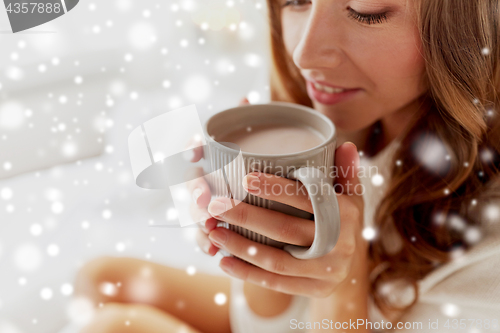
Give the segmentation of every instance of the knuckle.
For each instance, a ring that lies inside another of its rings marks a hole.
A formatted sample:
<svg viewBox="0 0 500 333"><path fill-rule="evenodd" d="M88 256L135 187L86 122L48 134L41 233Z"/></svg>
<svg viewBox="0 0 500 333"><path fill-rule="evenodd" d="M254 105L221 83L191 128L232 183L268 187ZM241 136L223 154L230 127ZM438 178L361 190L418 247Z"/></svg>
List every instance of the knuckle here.
<svg viewBox="0 0 500 333"><path fill-rule="evenodd" d="M290 242L298 233L299 235L297 228L294 223L293 223L284 219L280 226L277 240L283 242Z"/></svg>
<svg viewBox="0 0 500 333"><path fill-rule="evenodd" d="M228 251L229 251L236 256L240 258L244 257L247 251L247 245L243 244L242 244L239 242L231 242L230 244L226 243L225 245Z"/></svg>
<svg viewBox="0 0 500 333"><path fill-rule="evenodd" d="M279 284L276 278L272 277L269 278L264 280L263 279L262 284L263 286L273 290L279 290Z"/></svg>
<svg viewBox="0 0 500 333"><path fill-rule="evenodd" d="M271 270L276 273L281 274L285 273L286 269L284 262L281 258L276 258L278 259L274 259L272 263L272 268Z"/></svg>
<svg viewBox="0 0 500 333"><path fill-rule="evenodd" d="M248 207L244 204L240 204L235 208L236 220L237 224L244 227L245 226L248 224L248 215L249 217Z"/></svg>
<svg viewBox="0 0 500 333"><path fill-rule="evenodd" d="M296 182L297 186L297 190L298 194L301 194L307 197L310 203L310 197L306 187L302 182L298 181Z"/></svg>
<svg viewBox="0 0 500 333"><path fill-rule="evenodd" d="M243 268L238 271L238 275L241 277L238 277L244 281L247 281L249 278L249 274L250 274L248 269L244 268Z"/></svg>

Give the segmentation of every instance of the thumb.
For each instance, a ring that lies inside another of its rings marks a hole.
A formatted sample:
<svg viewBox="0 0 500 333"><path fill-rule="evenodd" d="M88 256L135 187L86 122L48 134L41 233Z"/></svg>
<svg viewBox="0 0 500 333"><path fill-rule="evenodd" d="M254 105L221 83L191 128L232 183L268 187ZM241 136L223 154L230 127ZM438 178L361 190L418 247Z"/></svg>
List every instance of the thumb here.
<svg viewBox="0 0 500 333"><path fill-rule="evenodd" d="M355 187L360 184L358 177L360 161L356 145L351 142L345 142L335 150L335 167L337 171L337 177L335 181L335 190L341 194L358 195L362 193L361 189Z"/></svg>

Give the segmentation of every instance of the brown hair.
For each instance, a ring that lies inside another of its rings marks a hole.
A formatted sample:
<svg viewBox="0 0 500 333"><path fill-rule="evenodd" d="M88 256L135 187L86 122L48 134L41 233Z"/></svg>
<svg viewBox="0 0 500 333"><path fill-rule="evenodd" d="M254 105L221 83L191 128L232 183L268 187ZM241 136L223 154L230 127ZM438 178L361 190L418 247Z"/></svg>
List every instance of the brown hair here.
<svg viewBox="0 0 500 333"><path fill-rule="evenodd" d="M493 198L500 198L499 182L500 150L500 118L494 107L500 105L500 0L414 0L426 69L425 77L429 90L420 97L421 109L402 136L400 148L395 152L388 189L376 211L375 223L381 236L395 231L403 245L396 251L388 249L382 238L375 238L370 245L370 255L373 265L370 293L378 307L387 315L392 310L405 311L418 301L418 286L416 282L438 266L450 260L450 252L457 247L467 249L474 244L467 241L464 232L450 227L450 221L458 218L468 226L481 226L483 222L480 212L483 205ZM267 0L270 24L272 61L271 84L271 100L292 102L312 107L312 103L306 92L305 81L286 50L282 36L280 4L273 0ZM435 138L445 147L449 156L438 171L426 168L418 160L414 152L416 143L423 145L431 143ZM415 296L412 302L403 306L394 304L380 291L380 284L399 279L407 280L414 287Z"/></svg>

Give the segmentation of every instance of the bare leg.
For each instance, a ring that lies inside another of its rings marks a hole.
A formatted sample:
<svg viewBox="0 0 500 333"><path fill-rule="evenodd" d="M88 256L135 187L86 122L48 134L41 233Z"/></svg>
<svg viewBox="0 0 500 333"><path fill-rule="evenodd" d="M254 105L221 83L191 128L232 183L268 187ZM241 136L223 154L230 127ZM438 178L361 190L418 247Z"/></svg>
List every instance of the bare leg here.
<svg viewBox="0 0 500 333"><path fill-rule="evenodd" d="M90 298L96 306L100 303L116 302L121 303L137 303L148 304L172 315L196 329L207 333L212 332L222 333L230 331L229 315L230 281L229 277L211 275L199 273L188 275L185 271L142 260L131 258L109 257L101 257L88 262L78 273L75 282L75 296L84 296ZM217 293L222 293L226 295L227 301L222 305L215 304L214 298Z"/></svg>
<svg viewBox="0 0 500 333"><path fill-rule="evenodd" d="M193 328L175 317L152 306L135 304L107 303L97 311L92 322L82 329L81 333L163 333L167 332L178 333L200 333L200 331Z"/></svg>

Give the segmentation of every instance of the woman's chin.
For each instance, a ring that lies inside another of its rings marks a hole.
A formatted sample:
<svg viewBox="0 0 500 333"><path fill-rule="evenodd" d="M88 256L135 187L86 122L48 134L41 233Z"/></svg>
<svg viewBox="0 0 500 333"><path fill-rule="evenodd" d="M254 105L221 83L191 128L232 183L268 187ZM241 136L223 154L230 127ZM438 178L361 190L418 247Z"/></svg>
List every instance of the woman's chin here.
<svg viewBox="0 0 500 333"><path fill-rule="evenodd" d="M341 132L354 132L361 131L365 129L376 121L376 119L367 119L367 115L356 114L356 112L351 112L351 110L347 110L339 108L328 107L313 101L313 105L315 110L328 117L334 124L337 130Z"/></svg>
<svg viewBox="0 0 500 333"><path fill-rule="evenodd" d="M326 116L333 122L337 130L337 131L346 133L347 132L355 132L360 131L366 128L370 124L365 121L358 121L361 119L355 119L358 117L347 117L349 118L339 116L337 117L331 114L323 114Z"/></svg>

